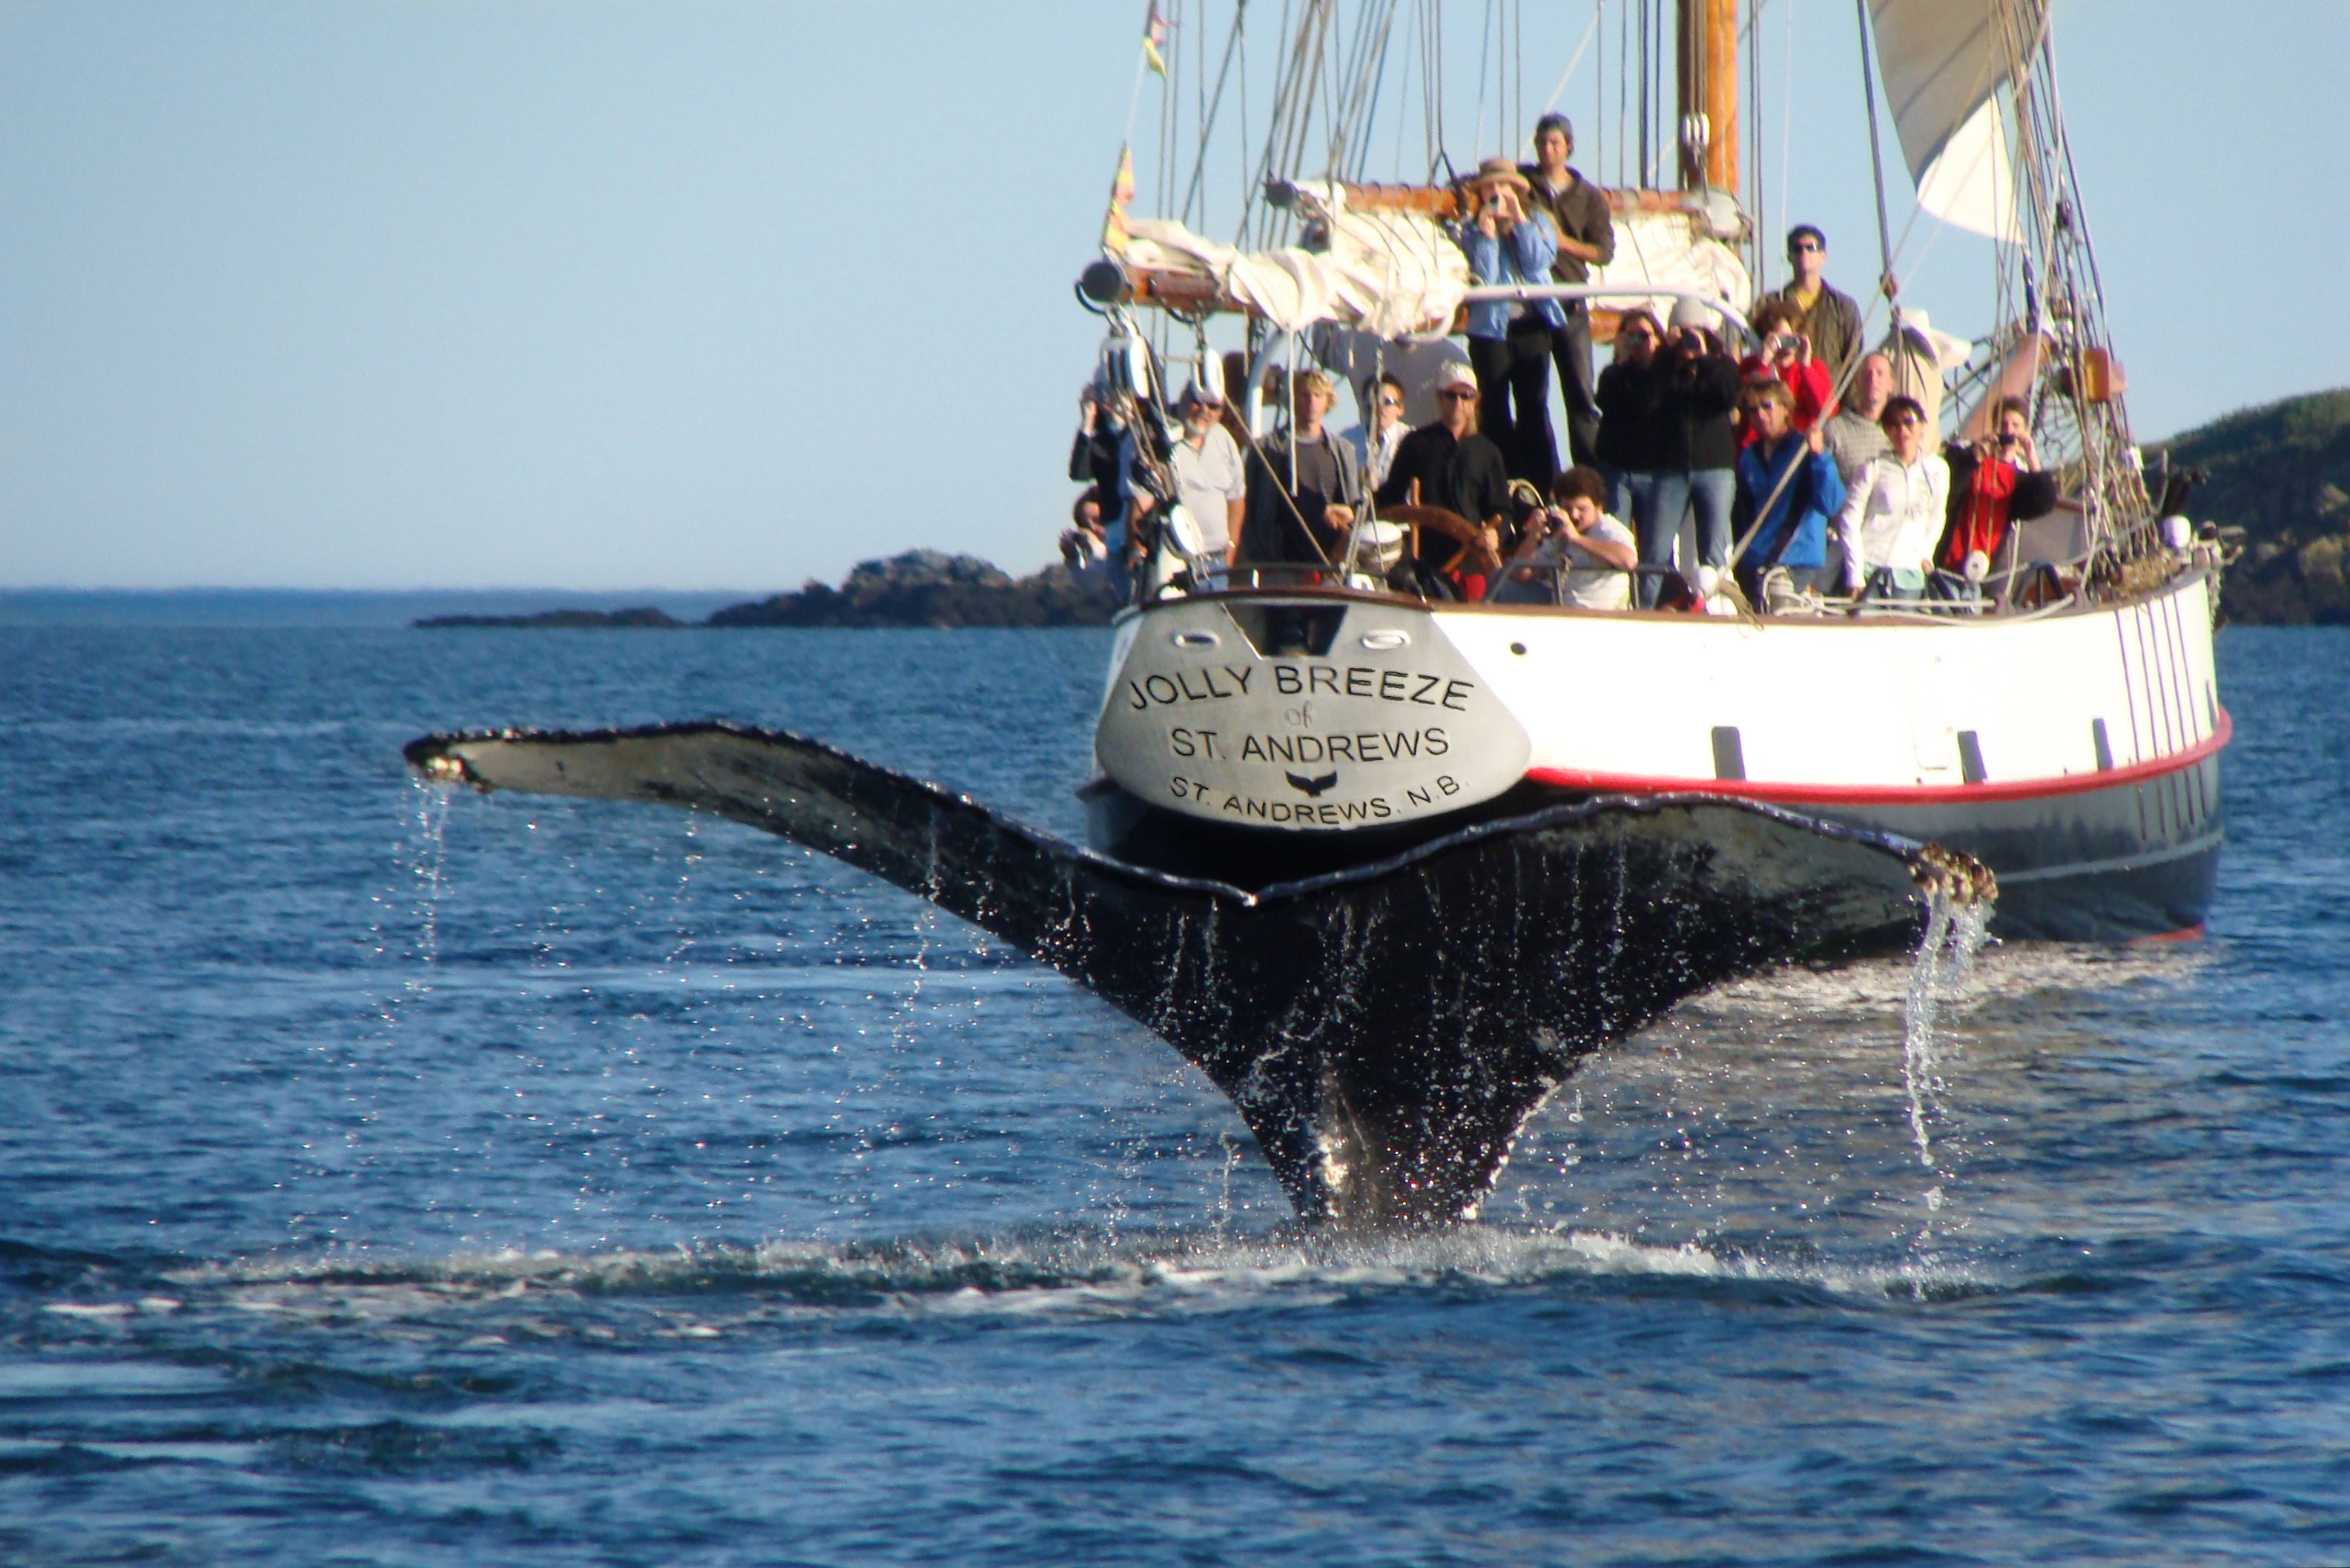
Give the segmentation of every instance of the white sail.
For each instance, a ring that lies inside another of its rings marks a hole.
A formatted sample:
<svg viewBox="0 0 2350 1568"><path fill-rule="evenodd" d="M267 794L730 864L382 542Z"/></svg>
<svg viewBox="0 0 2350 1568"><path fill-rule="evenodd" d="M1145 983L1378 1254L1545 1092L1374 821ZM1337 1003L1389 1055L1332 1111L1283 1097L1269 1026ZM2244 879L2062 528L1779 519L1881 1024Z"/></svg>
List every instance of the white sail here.
<svg viewBox="0 0 2350 1568"><path fill-rule="evenodd" d="M2021 244L2023 238L2016 210L2016 188L1997 97L1986 99L1950 139L1918 180L1918 201L1921 208L1960 227L2008 243Z"/></svg>
<svg viewBox="0 0 2350 1568"><path fill-rule="evenodd" d="M1471 282L1466 257L1439 225L1422 214L1406 212L1348 212L1340 195L1320 182L1302 182L1295 188L1299 210L1326 229L1326 249L1311 251L1296 247L1250 253L1207 239L1171 221L1135 220L1122 259L1129 265L1187 273L1212 281L1225 297L1287 332L1331 322L1389 337L1449 324Z"/></svg>
<svg viewBox="0 0 2350 1568"><path fill-rule="evenodd" d="M1996 95L2038 45L2047 20L2047 0L1869 0L1879 69L1907 165L1917 183L1921 207L1960 226L2007 241L2019 238L2012 173Z"/></svg>

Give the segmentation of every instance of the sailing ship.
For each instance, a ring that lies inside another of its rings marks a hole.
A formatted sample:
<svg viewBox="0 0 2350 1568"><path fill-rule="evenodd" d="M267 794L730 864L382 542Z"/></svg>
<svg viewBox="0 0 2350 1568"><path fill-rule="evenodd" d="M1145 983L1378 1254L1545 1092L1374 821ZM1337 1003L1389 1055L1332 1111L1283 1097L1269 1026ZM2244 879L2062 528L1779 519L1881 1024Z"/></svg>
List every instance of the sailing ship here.
<svg viewBox="0 0 2350 1568"><path fill-rule="evenodd" d="M1950 400L2028 393L2043 449L2061 454L2074 510L2019 540L1985 606L1739 604L1716 582L1696 613L1462 600L1400 591L1356 550L1375 535L1440 572L1477 524L1424 505L1357 523L1339 560L1240 569L1209 558L1170 504L1115 628L1083 847L806 736L711 722L565 734L507 729L422 736L405 753L424 777L457 784L677 806L748 824L838 858L986 929L1156 1032L1232 1099L1302 1217L1347 1226L1419 1226L1474 1217L1524 1124L1590 1054L1650 1023L1683 997L1773 965L1975 939L1997 875L1997 918L2007 935L2108 938L2173 932L2201 921L2220 837L2217 755L2229 736L2210 652L2221 562L2213 545L2182 534L2135 460L2054 97L2043 7L2029 0L1862 0L1904 155L1934 211L2001 231L2016 281L1980 373ZM1611 191L1619 260L1581 285L1479 285L1441 223L1475 196L1458 181L1367 182L1365 122L1399 16L1434 17L1439 0L1372 0L1344 23L1335 0L1295 0L1280 89L1251 179L1243 247L1201 238L1197 188L1163 155L1160 184L1186 192L1170 218L1131 214L1126 152L1104 247L1079 292L1104 318L1107 398L1143 449L1169 436L1170 369L1222 367L1211 332L1236 331L1254 440L1274 369L1370 362L1425 373L1463 303L1546 291L1586 299L1601 339L1623 308L1694 297L1737 323L1752 302L1754 195L1736 191L1736 16L1730 0L1688 0L1668 26L1656 0L1610 0L1679 70L1679 188ZM1175 78L1172 45L1152 8L1143 57ZM1203 41L1192 32L1200 120L1213 120Z"/></svg>
<svg viewBox="0 0 2350 1568"><path fill-rule="evenodd" d="M1796 597L1753 606L1709 571L1687 591L1691 611L1448 600L1404 590L1366 557L1383 537L1440 566L1474 543L1474 521L1404 507L1402 524L1357 525L1342 556L1304 566L1232 566L1196 552L1180 509L1136 524L1143 558L1116 630L1087 800L1096 847L1134 864L1246 881L1330 872L1488 821L1591 799L1746 801L1970 853L1997 873L2001 936L2105 941L2199 931L2223 840L2219 755L2230 736L2212 658L2224 547L2177 514L2189 476L2149 473L2134 443L2057 89L2047 0L1859 0L1874 159L1879 85L1922 216L1990 236L1999 262L1996 319L1940 400L1950 436L1981 434L1998 398L2027 399L2038 449L2062 479L2064 509L2013 528L1979 599L1948 604ZM1269 431L1268 383L1311 365L1350 379L1374 366L1422 380L1463 308L1486 300L1580 299L1602 344L1627 311L1696 298L1740 329L1756 298L1761 180L1741 186L1737 0L1619 0L1639 20L1641 96L1670 54L1677 113L1653 143L1679 171L1675 187L1609 190L1616 257L1581 284L1480 283L1444 225L1473 213L1478 187L1463 179L1369 179L1367 122L1402 13L1433 70L1431 0L1376 0L1346 17L1333 0L1305 0L1295 24L1238 245L1203 238L1199 174L1161 152L1175 198L1157 219L1134 210L1127 151L1100 254L1078 280L1080 300L1105 318L1102 379L1146 454L1173 428L1170 385L1180 372L1213 379L1236 336L1244 441ZM1167 37L1209 19L1151 6L1144 48L1154 75L1169 72ZM1878 168L1888 331L1914 327L1897 290ZM1199 148L1212 132L1200 77Z"/></svg>

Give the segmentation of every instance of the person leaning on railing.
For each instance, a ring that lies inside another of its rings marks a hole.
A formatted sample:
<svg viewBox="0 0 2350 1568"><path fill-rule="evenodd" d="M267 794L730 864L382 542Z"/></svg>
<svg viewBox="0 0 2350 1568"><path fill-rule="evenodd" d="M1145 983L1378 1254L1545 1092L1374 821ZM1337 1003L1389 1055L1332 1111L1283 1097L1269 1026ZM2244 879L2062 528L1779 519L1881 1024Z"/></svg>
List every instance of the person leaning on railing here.
<svg viewBox="0 0 2350 1568"><path fill-rule="evenodd" d="M1639 562L1632 529L1605 511L1606 483L1596 469L1582 464L1557 474L1550 488L1548 506L1528 517L1509 568L1491 597L1498 602L1554 602L1590 609L1624 609L1631 604L1633 575Z"/></svg>

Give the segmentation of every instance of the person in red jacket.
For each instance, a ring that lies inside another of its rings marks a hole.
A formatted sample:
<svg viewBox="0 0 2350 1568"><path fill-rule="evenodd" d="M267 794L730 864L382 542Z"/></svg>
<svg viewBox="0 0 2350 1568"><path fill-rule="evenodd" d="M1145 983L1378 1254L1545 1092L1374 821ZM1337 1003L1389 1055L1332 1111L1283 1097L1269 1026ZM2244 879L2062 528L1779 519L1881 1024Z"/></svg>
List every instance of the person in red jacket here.
<svg viewBox="0 0 2350 1568"><path fill-rule="evenodd" d="M1992 436L1971 446L1954 444L1946 451L1950 477L1946 526L1936 550L1930 587L1937 597L1972 600L1981 597L1981 579L1967 573L1969 556L1981 552L1986 575L2008 541L2014 524L2049 514L2060 504L2057 476L2039 469L2028 403L2021 398L2006 397L1995 406Z"/></svg>
<svg viewBox="0 0 2350 1568"><path fill-rule="evenodd" d="M1752 326L1762 340L1762 349L1741 361L1742 377L1748 381L1776 379L1788 388L1793 403L1793 431L1806 436L1830 411L1834 388L1826 362L1814 355L1809 337L1802 329L1802 317L1795 307L1774 296L1765 300L1753 316ZM1742 446L1751 444L1755 436L1751 427L1742 432Z"/></svg>

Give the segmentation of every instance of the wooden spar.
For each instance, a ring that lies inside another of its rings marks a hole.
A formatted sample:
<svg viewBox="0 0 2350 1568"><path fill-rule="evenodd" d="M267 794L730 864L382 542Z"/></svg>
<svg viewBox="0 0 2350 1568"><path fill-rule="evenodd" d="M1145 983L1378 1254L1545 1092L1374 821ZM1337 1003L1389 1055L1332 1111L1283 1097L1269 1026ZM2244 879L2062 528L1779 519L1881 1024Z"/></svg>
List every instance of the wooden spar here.
<svg viewBox="0 0 2350 1568"><path fill-rule="evenodd" d="M1679 115L1681 129L1679 166L1684 189L1709 188L1734 192L1738 182L1737 0L1679 0L1678 57Z"/></svg>
<svg viewBox="0 0 2350 1568"><path fill-rule="evenodd" d="M1734 0L1706 0L1705 52L1706 111L1711 130L1706 157L1707 183L1716 190L1735 192L1739 179L1737 17Z"/></svg>

